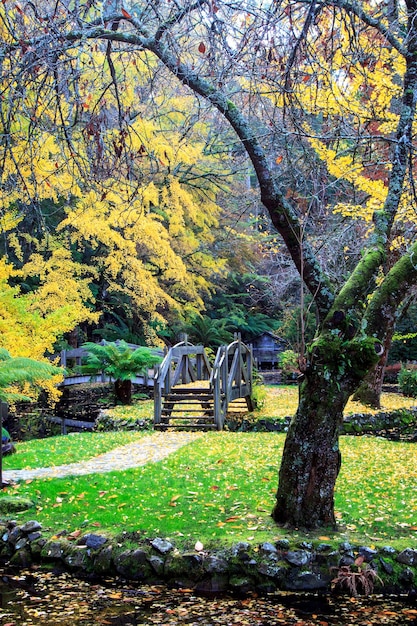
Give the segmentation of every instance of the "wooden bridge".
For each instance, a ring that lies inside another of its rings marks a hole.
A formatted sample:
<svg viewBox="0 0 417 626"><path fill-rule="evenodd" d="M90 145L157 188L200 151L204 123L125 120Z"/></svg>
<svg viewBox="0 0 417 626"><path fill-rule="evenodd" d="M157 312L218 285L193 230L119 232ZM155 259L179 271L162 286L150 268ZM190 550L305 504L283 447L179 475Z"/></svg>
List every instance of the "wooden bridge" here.
<svg viewBox="0 0 417 626"><path fill-rule="evenodd" d="M154 382L154 428L164 430L168 428L195 429L207 430L212 429L223 430L225 418L231 403L244 399L246 410L253 410L252 401L252 374L253 362L251 349L244 344L238 336L230 345L219 347L213 367L211 366L204 347L191 345L187 341L181 342L170 349L156 372Z"/></svg>

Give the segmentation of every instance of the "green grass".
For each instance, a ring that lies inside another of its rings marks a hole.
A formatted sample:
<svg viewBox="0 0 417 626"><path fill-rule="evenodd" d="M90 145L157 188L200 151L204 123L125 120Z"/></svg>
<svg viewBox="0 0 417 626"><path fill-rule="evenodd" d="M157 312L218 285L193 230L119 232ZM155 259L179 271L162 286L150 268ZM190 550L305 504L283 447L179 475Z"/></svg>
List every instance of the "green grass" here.
<svg viewBox="0 0 417 626"><path fill-rule="evenodd" d="M119 446L135 441L144 436L143 432L123 432L95 433L90 432L80 433L75 433L65 436L59 436L25 442L19 442L16 447L17 453L3 458L3 469L29 469L41 467L51 467L63 464L74 463L89 459L109 451Z"/></svg>
<svg viewBox="0 0 417 626"><path fill-rule="evenodd" d="M291 386L266 386L267 393L264 405L260 411L255 413L261 418L271 417L271 418L292 416L295 412L297 408L298 396L298 388L295 384ZM386 410L391 411L402 408L409 408L417 405L417 400L414 398L406 397L400 394L392 393L382 393L381 398L381 410ZM373 414L378 412L357 402L350 400L347 405L345 411L345 415L356 413L362 413Z"/></svg>
<svg viewBox="0 0 417 626"><path fill-rule="evenodd" d="M293 415L297 409L298 395L298 389L297 385L289 385L287 386L281 385L265 386L266 394L264 404L260 410L253 413L258 419L269 418L284 418ZM130 407L122 406L118 406L111 410L115 417L138 419L153 419L153 400L146 400L137 403ZM417 399L406 397L400 394L392 393L382 393L381 398L382 410L390 411L402 408L409 408L417 405ZM357 402L350 400L346 406L345 415L356 413L375 413L378 412Z"/></svg>
<svg viewBox="0 0 417 626"><path fill-rule="evenodd" d="M6 493L29 497L36 501L37 509L13 515L22 521L35 518L55 534L64 529L70 532L83 528L113 534L122 530L138 532L147 537L162 536L172 538L178 543L192 543L198 540L205 544L245 540L257 542L285 537L305 538L307 534L297 531L289 532L275 526L270 516L273 505L284 435L264 433L208 433L163 461L128 471L65 479L35 480L8 488ZM341 437L343 463L336 494L336 507L341 530L337 533L327 530L307 535L311 540L348 540L361 543L413 547L417 545L417 474L414 445L367 437Z"/></svg>

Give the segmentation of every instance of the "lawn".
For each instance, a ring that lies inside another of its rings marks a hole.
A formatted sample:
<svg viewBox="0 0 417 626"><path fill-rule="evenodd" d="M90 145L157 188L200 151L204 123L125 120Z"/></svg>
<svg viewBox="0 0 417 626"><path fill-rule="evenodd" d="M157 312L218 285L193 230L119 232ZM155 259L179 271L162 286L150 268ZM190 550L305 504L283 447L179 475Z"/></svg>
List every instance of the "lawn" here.
<svg viewBox="0 0 417 626"><path fill-rule="evenodd" d="M205 544L243 540L257 542L276 539L284 536L325 540L348 540L369 545L392 545L398 548L417 545L417 469L415 461L415 444L389 441L378 437L340 437L343 462L335 496L339 528L337 534L327 528L318 533L289 532L276 526L270 516L273 505L285 435L276 433L248 433L215 432L202 434L201 438L162 461L127 471L70 478L26 481L7 488L4 493L28 497L36 503L36 509L12 515L22 521L36 518L52 533L73 532L81 529L104 532L111 535L123 531L139 533L143 537L165 536L181 544L193 544L198 540ZM85 459L150 433L88 433L18 444L19 454L4 459L6 467L45 466ZM296 399L295 388L269 388L262 416L285 416ZM407 400L399 396L382 400L386 405L396 408L400 398L406 401L400 406L409 405ZM140 409L143 417L147 410L142 402Z"/></svg>
<svg viewBox="0 0 417 626"><path fill-rule="evenodd" d="M102 454L122 445L135 441L144 436L143 432L127 431L129 432L119 432L97 433L88 432L74 433L67 436L58 436L18 443L16 447L16 453L3 458L3 469L29 469L40 467L51 467L63 464L76 463Z"/></svg>

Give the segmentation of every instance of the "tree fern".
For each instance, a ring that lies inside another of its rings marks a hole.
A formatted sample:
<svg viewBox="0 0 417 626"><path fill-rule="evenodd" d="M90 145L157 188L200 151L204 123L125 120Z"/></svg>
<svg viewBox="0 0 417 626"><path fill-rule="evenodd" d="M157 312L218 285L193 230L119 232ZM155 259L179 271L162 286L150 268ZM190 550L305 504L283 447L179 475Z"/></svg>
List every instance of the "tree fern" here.
<svg viewBox="0 0 417 626"><path fill-rule="evenodd" d="M7 350L0 348L0 400L6 402L12 402L20 400L30 400L31 398L22 393L17 389L11 389L12 386L18 386L25 383L36 384L49 379L56 375L62 374L62 369L45 362L41 362L25 357L11 357Z"/></svg>
<svg viewBox="0 0 417 626"><path fill-rule="evenodd" d="M103 342L99 344L88 342L82 346L88 353L85 369L85 371L92 375L96 375L102 373L114 380L116 396L122 403L130 403L131 399L131 381L135 376L146 373L148 369L161 361L161 357L147 347L140 347L132 350L124 340L119 342ZM122 381L129 384L121 385Z"/></svg>

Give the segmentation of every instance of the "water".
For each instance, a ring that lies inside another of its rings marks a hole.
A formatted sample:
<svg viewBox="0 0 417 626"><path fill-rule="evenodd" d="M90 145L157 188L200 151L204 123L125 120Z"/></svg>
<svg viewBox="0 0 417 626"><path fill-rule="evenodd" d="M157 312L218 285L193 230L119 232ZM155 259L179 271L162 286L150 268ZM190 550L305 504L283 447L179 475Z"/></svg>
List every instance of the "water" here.
<svg viewBox="0 0 417 626"><path fill-rule="evenodd" d="M169 626L174 624L208 626L275 626L284 624L299 626L331 626L383 624L417 626L417 606L414 598L409 596L384 598L376 595L365 598L330 597L310 594L306 595L289 593L273 594L261 597L251 596L240 598L231 597L209 598L198 596L188 589L171 590L163 586L148 586L134 585L110 580L97 584L74 578L66 574L45 573L39 570L13 574L3 572L0 581L0 625L5 626L149 626Z"/></svg>

